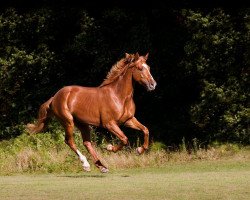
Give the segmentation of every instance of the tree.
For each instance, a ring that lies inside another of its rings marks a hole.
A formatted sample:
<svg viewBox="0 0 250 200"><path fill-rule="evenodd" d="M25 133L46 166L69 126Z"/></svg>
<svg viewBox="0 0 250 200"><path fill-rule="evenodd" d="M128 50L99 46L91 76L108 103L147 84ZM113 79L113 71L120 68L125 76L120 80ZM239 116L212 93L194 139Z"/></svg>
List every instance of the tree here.
<svg viewBox="0 0 250 200"><path fill-rule="evenodd" d="M247 102L249 95L249 88L247 82L247 55L248 53L246 44L249 44L249 28L246 20L249 15L244 12L234 13L229 10L214 9L210 12L198 10L183 10L183 14L186 18L185 23L192 37L186 43L185 47L186 56L182 63L186 69L186 73L197 74L201 86L200 95L196 102L192 106L190 111L191 119L202 135L201 137L208 141L212 141L216 140L223 141L235 141L243 143L249 143L250 139L249 130L249 108Z"/></svg>

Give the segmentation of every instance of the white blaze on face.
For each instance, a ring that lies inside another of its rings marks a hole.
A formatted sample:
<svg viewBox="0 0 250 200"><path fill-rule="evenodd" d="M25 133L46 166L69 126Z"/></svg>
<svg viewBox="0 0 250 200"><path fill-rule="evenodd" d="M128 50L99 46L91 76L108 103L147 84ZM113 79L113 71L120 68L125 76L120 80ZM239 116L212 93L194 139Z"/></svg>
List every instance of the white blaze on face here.
<svg viewBox="0 0 250 200"><path fill-rule="evenodd" d="M90 167L90 166L89 162L88 162L86 157L83 155L81 153L78 149L77 151L77 155L78 153L79 158L83 164L84 167Z"/></svg>
<svg viewBox="0 0 250 200"><path fill-rule="evenodd" d="M149 66L145 63L143 63L142 66L148 70L149 68Z"/></svg>
<svg viewBox="0 0 250 200"><path fill-rule="evenodd" d="M145 63L142 64L143 68L147 70L149 75L150 75L150 78L153 79L153 78L149 70L149 66Z"/></svg>

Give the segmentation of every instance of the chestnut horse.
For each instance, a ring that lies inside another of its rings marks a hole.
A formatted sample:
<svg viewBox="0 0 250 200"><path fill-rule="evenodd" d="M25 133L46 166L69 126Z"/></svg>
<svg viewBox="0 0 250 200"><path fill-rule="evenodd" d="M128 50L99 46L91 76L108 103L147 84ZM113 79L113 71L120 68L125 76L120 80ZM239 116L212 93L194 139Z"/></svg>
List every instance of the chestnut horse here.
<svg viewBox="0 0 250 200"><path fill-rule="evenodd" d="M125 53L125 58L123 58L113 65L104 82L98 87L65 86L61 89L52 97L39 108L38 119L36 124L28 124L27 127L29 133L36 133L40 132L44 129L49 117L54 116L56 117L65 129L65 142L78 156L81 161L85 171L90 171L90 165L86 158L77 148L74 141L73 134L74 125L80 130L83 141L83 143L91 155L96 166L104 173L108 172L108 169L100 161L94 148L92 147L90 137L90 125L103 127L115 135L120 139L121 143L115 146L110 144L107 146L107 150L115 152L123 148L123 146L128 144L128 139L121 129L118 126L122 124L133 129L140 130L144 133L144 144L136 149L138 154L142 154L148 148L149 142L149 130L134 117L135 111L135 104L133 100L133 80L146 87L148 91L154 90L156 86L156 82L150 72L150 68L146 62L148 54L140 57L138 53L134 54L129 54Z"/></svg>

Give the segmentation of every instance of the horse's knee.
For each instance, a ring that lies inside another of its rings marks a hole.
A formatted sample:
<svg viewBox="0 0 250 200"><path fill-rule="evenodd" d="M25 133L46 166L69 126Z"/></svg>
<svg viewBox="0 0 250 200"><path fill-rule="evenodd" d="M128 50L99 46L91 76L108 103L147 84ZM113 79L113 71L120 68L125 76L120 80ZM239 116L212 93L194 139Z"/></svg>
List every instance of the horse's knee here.
<svg viewBox="0 0 250 200"><path fill-rule="evenodd" d="M128 139L125 135L121 140L123 144L123 145L127 145L128 143Z"/></svg>
<svg viewBox="0 0 250 200"><path fill-rule="evenodd" d="M144 127L143 130L142 130L145 136L149 136L149 131L147 127Z"/></svg>

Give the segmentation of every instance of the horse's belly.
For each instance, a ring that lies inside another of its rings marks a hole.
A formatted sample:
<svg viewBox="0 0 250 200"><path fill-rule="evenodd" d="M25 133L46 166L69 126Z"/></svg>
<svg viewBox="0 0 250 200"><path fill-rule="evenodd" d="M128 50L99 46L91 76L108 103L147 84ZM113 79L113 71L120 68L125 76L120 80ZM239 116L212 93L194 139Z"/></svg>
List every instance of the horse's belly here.
<svg viewBox="0 0 250 200"><path fill-rule="evenodd" d="M81 123L90 124L90 125L99 126L100 124L100 117L98 117L96 113L82 109L82 110L75 111L73 114L74 118Z"/></svg>

